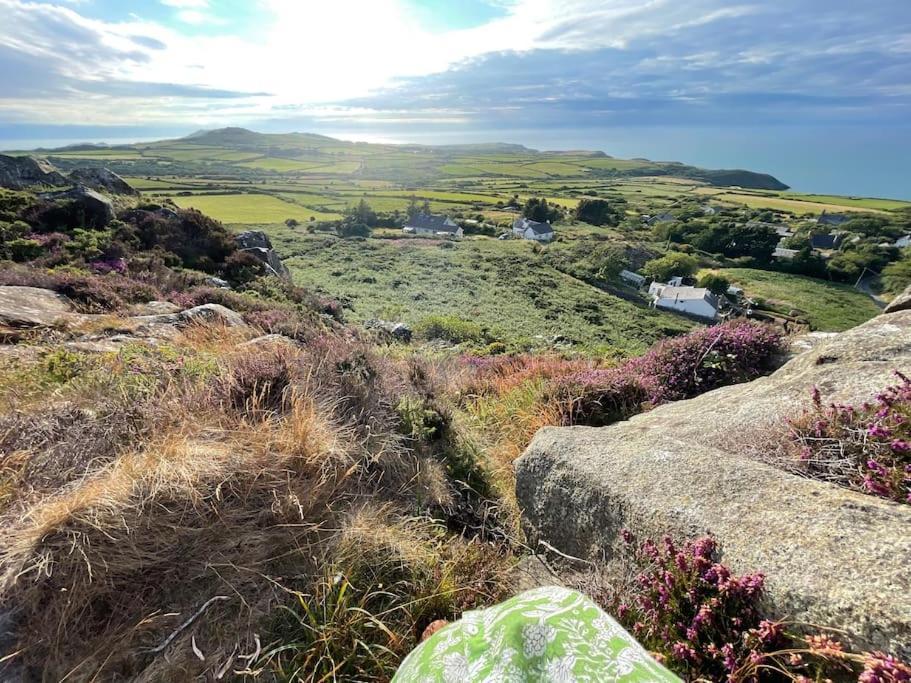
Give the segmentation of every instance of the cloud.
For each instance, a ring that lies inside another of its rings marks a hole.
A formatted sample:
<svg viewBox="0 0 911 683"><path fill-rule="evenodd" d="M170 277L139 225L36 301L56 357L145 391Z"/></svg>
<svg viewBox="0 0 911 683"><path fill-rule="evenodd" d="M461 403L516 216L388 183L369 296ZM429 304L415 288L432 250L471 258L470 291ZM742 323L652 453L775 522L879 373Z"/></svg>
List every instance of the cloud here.
<svg viewBox="0 0 911 683"><path fill-rule="evenodd" d="M218 0L160 0L173 13L170 25L135 17L121 22L90 17L90 4L57 5L23 0L0 0L0 72L4 73L0 117L21 120L121 122L183 120L192 125L268 119L293 112L308 121L425 122L479 126L605 124L617 122L656 123L680 120L725 126L745 121L894 121L908 115L911 98L911 8L906 0L868 0L863 11L832 0L792 0L788 3L705 0L502 0L503 13L475 27L440 31L427 29L405 0L258 1L259 27L249 35L230 27L232 16Z"/></svg>

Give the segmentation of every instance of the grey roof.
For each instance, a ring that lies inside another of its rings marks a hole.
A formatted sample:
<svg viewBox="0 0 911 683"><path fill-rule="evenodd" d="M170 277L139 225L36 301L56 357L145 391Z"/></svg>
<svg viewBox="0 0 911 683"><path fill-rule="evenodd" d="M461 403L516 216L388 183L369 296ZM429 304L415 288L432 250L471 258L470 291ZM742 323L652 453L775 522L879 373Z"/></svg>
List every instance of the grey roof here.
<svg viewBox="0 0 911 683"><path fill-rule="evenodd" d="M540 235L554 232L550 223L534 221L526 218L520 218L513 222L513 229L517 228L523 231L530 228L534 234Z"/></svg>
<svg viewBox="0 0 911 683"><path fill-rule="evenodd" d="M837 248L838 244L840 241L840 235L827 234L825 235L815 235L810 238L810 244L813 249L818 249L829 250Z"/></svg>
<svg viewBox="0 0 911 683"><path fill-rule="evenodd" d="M460 227L447 216L443 215L426 214L420 213L406 220L405 227L418 229L429 230L436 232L444 232L455 233Z"/></svg>
<svg viewBox="0 0 911 683"><path fill-rule="evenodd" d="M716 307L718 306L718 301L716 296L707 289L687 286L676 287L676 286L667 285L662 288L657 296L661 300L704 300Z"/></svg>

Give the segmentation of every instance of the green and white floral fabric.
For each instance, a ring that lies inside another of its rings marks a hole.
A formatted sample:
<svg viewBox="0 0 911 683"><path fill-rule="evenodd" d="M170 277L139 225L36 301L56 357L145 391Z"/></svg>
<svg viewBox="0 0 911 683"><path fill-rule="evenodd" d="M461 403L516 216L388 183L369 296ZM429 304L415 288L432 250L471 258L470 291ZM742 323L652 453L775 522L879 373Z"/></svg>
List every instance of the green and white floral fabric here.
<svg viewBox="0 0 911 683"><path fill-rule="evenodd" d="M529 591L491 608L465 613L462 619L442 629L412 651L397 671L392 683L526 683L539 682L572 683L679 683L680 679L658 664L621 626L581 593L562 588L549 587Z"/></svg>

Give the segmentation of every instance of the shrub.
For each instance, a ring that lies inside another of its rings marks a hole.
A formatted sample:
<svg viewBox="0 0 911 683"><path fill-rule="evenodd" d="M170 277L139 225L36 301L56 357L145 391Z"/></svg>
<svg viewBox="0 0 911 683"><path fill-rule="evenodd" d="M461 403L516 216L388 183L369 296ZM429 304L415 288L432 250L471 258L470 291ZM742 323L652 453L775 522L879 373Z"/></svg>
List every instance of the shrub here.
<svg viewBox="0 0 911 683"><path fill-rule="evenodd" d="M834 403L824 405L818 388L813 390L813 406L799 417L790 422L790 449L799 469L810 476L901 503L911 504L911 379L897 372L900 382L880 392L873 403L866 402L858 408Z"/></svg>
<svg viewBox="0 0 911 683"><path fill-rule="evenodd" d="M448 341L453 343L474 342L483 342L486 336L482 327L477 323L453 316L436 315L426 317L416 325L416 332L427 339L436 339Z"/></svg>
<svg viewBox="0 0 911 683"><path fill-rule="evenodd" d="M283 411L290 403L294 369L293 357L280 347L251 354L240 354L235 357L214 382L214 392L215 400L223 410L229 410L244 416L261 418L271 414Z"/></svg>
<svg viewBox="0 0 911 683"><path fill-rule="evenodd" d="M716 273L708 273L699 279L699 287L706 288L717 295L722 295L726 294L731 284L726 278Z"/></svg>
<svg viewBox="0 0 911 683"><path fill-rule="evenodd" d="M647 262L643 268L643 274L658 281L666 281L675 276L692 276L700 266L696 257L678 252L673 252Z"/></svg>
<svg viewBox="0 0 911 683"><path fill-rule="evenodd" d="M667 536L658 544L649 539L641 542L624 530L622 554L637 574L624 591L603 597L602 601L662 663L686 680L727 681L731 683L761 683L767 681L794 681L801 683L831 679L844 680L851 678L863 683L894 683L911 680L911 667L893 657L880 652L852 653L841 643L824 632L808 633L783 622L768 620L763 614L764 576L758 572L737 577L718 560L716 542L708 537L688 542L679 547Z"/></svg>

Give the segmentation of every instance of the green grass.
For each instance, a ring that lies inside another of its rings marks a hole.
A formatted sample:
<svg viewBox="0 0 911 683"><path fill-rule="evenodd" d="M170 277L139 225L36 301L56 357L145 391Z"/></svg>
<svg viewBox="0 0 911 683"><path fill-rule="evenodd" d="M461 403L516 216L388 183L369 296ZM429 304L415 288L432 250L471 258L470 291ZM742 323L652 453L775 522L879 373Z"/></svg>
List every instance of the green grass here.
<svg viewBox="0 0 911 683"><path fill-rule="evenodd" d="M346 315L359 322L372 317L400 320L417 327L424 319L436 315L456 316L484 326L495 336L510 342L533 340L538 335L563 335L587 347L610 347L622 353L639 353L660 337L689 329L692 324L678 317L635 305L565 275L544 264L530 243L487 239L467 240L444 249L439 241L410 239L384 240L348 240L318 235L307 235L282 225L261 226L270 235L298 284L323 291L349 302L352 308Z"/></svg>
<svg viewBox="0 0 911 683"><path fill-rule="evenodd" d="M878 210L893 210L911 207L911 202L887 199L855 197L850 197L830 195L789 193L781 193L780 197L791 198L823 204L831 204L843 207Z"/></svg>
<svg viewBox="0 0 911 683"><path fill-rule="evenodd" d="M339 218L339 214L321 213L309 208L289 203L270 195L250 194L236 194L232 195L197 195L190 197L173 196L170 198L182 208L195 208L212 217L225 223L251 224L265 221L279 222L291 217L305 223L312 215L318 220L331 220Z"/></svg>
<svg viewBox="0 0 911 683"><path fill-rule="evenodd" d="M722 269L717 271L733 283L743 288L747 297L764 299L771 304L799 311L806 316L813 329L821 331L842 331L863 323L879 313L879 308L868 296L855 290L850 286L797 275L750 269Z"/></svg>
<svg viewBox="0 0 911 683"><path fill-rule="evenodd" d="M319 162L309 161L302 161L280 158L267 158L259 158L252 161L236 164L239 166L246 168L266 170L280 172L289 171L289 172L309 170L318 168L320 166Z"/></svg>

